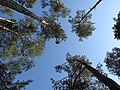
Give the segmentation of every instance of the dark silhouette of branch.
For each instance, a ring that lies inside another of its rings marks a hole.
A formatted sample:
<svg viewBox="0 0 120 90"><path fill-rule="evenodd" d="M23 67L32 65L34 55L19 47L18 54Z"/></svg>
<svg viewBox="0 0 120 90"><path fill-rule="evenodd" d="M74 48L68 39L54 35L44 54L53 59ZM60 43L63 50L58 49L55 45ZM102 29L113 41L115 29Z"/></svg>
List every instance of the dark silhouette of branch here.
<svg viewBox="0 0 120 90"><path fill-rule="evenodd" d="M78 23L82 23L81 22L92 10L96 8L96 6L103 0L99 0L87 13L82 17L80 21L76 22Z"/></svg>
<svg viewBox="0 0 120 90"><path fill-rule="evenodd" d="M77 79L80 75L85 69L85 67L84 67L75 78L72 86L72 88L73 90Z"/></svg>

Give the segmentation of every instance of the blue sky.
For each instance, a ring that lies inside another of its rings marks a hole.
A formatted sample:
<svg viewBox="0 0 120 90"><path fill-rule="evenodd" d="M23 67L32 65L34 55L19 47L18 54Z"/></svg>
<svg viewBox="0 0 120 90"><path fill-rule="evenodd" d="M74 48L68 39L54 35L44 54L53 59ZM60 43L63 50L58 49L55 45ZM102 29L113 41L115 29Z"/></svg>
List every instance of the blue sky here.
<svg viewBox="0 0 120 90"><path fill-rule="evenodd" d="M113 18L116 17L119 11L120 5L120 0L102 0L102 2L98 5L96 9L92 11L93 16L92 17L92 21L95 22L95 26L96 30L92 33L94 34L87 39L86 38L83 42L79 42L79 40L77 36L73 33L71 33L71 27L69 23L64 19L61 20L61 23L63 27L66 31L68 38L66 42L62 42L61 44L57 45L55 44L54 40L51 40L46 43L46 47L44 53L41 57L37 57L35 58L36 66L29 71L25 73L24 73L18 77L16 77L22 80L32 79L35 81L28 86L27 86L25 90L53 90L52 87L52 85L50 79L52 77L55 79L59 79L66 76L64 75L66 74L57 74L54 69L54 66L58 64L61 64L67 61L65 60L66 56L66 53L69 52L73 55L86 55L89 60L93 63L92 66L94 67L100 62L104 65L103 61L105 57L106 53L106 51L112 51L110 50L114 47L120 47L120 41L115 40L113 35L113 31L112 28L114 23ZM92 7L96 2L96 0L62 0L65 4L68 7L72 9L71 15L74 16L77 9L83 10L84 9L88 11L90 7ZM32 8L31 11L32 11L38 15L40 15L40 7L39 9L40 4L39 0L38 1L33 10ZM120 82L118 79L111 75L108 75L112 78L117 82L120 84ZM21 16L21 14L20 13L16 13L20 16L16 16L17 18ZM103 66L105 71L106 72L107 72L105 66Z"/></svg>

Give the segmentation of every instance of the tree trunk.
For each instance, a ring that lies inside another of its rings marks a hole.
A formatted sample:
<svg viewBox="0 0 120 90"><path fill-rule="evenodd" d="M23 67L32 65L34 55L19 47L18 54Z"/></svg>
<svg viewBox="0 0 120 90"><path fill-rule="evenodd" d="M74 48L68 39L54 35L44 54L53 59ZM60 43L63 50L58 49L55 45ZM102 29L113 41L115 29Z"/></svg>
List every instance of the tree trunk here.
<svg viewBox="0 0 120 90"><path fill-rule="evenodd" d="M0 29L5 30L9 32L13 32L11 33L15 34L19 36L20 34L12 30L1 25L0 24Z"/></svg>
<svg viewBox="0 0 120 90"><path fill-rule="evenodd" d="M4 6L8 7L21 13L31 17L45 24L49 24L43 20L41 20L43 19L32 12L20 5L14 1L12 0L0 0L0 4Z"/></svg>
<svg viewBox="0 0 120 90"><path fill-rule="evenodd" d="M11 28L6 27L7 25L7 23L17 24L16 23L15 21L8 20L10 19L2 18L0 16L0 29L5 30L9 32L11 32L17 35L19 35L19 33L15 32L16 31L9 29Z"/></svg>
<svg viewBox="0 0 120 90"><path fill-rule="evenodd" d="M7 22L15 24L17 23L14 21L8 20L10 19L2 18L0 16L0 23L3 22Z"/></svg>
<svg viewBox="0 0 120 90"><path fill-rule="evenodd" d="M97 2L86 14L82 17L80 21L76 22L78 23L82 23L81 22L92 10L96 8L96 6L103 0L101 0L97 1Z"/></svg>
<svg viewBox="0 0 120 90"><path fill-rule="evenodd" d="M102 75L99 71L98 73L98 70L95 69L84 62L83 61L75 60L79 62L80 62L91 72L95 75L98 79L99 80L105 84L105 85L109 87L110 90L120 90L120 86L114 81L106 76Z"/></svg>

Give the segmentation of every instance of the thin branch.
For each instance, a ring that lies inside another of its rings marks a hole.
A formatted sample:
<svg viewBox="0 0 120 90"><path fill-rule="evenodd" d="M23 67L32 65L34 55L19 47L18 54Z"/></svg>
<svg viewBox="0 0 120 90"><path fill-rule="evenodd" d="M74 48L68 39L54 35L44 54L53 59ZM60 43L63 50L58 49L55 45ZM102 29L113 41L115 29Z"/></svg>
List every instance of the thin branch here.
<svg viewBox="0 0 120 90"><path fill-rule="evenodd" d="M80 21L76 22L78 23L82 23L81 22L92 10L96 8L96 6L103 0L99 0L87 13L82 17Z"/></svg>
<svg viewBox="0 0 120 90"><path fill-rule="evenodd" d="M74 89L75 83L77 79L80 75L85 69L85 67L84 67L75 78L73 84L72 89Z"/></svg>
<svg viewBox="0 0 120 90"><path fill-rule="evenodd" d="M57 82L61 81L69 77L67 76L59 80L57 80Z"/></svg>
<svg viewBox="0 0 120 90"><path fill-rule="evenodd" d="M59 66L62 66L68 63L69 62L66 62L61 65Z"/></svg>
<svg viewBox="0 0 120 90"><path fill-rule="evenodd" d="M80 64L79 62L74 72L71 76L72 77L73 77L79 67L79 63ZM82 65L82 63L80 66L81 69Z"/></svg>
<svg viewBox="0 0 120 90"><path fill-rule="evenodd" d="M71 76L72 77L73 77L79 67L80 61L76 68L74 72ZM58 82L63 80L69 77L70 76L67 76L57 81ZM69 62L66 62L61 65L62 66L68 63ZM83 72L84 68L83 68L80 73ZM82 65L82 64L81 63L81 65ZM81 66L80 65L80 67L81 67Z"/></svg>
<svg viewBox="0 0 120 90"><path fill-rule="evenodd" d="M11 23L16 24L16 22L11 20L5 19L7 18L1 18L0 16L0 21L5 21Z"/></svg>
<svg viewBox="0 0 120 90"><path fill-rule="evenodd" d="M5 30L9 32L11 32L19 36L20 34L12 30L1 25L0 24L0 29Z"/></svg>

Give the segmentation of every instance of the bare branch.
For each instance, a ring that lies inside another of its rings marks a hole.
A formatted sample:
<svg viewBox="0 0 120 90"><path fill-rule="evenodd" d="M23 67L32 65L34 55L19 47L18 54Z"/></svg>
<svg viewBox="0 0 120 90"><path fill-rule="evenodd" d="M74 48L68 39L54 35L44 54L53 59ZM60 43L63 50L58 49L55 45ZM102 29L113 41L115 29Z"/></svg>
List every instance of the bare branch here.
<svg viewBox="0 0 120 90"><path fill-rule="evenodd" d="M81 23L81 22L92 10L96 8L96 6L103 0L99 0L87 13L83 16L79 22L76 23Z"/></svg>

